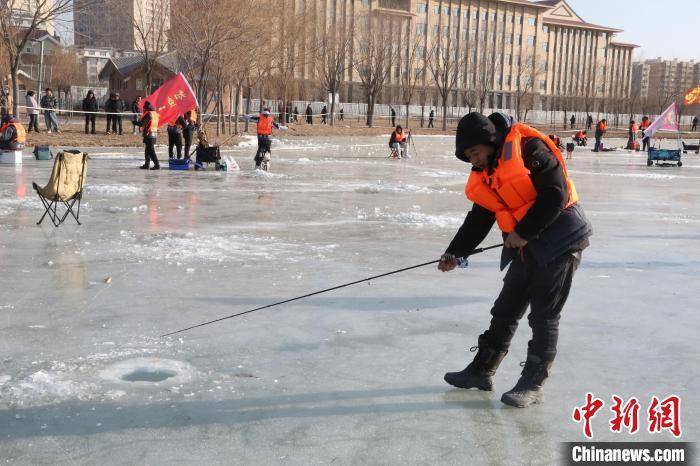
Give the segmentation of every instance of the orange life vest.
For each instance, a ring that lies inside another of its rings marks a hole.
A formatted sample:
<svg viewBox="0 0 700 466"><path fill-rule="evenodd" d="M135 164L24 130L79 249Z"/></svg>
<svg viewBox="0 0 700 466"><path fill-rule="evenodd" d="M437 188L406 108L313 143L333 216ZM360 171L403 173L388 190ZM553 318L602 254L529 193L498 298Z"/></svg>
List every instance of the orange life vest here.
<svg viewBox="0 0 700 466"><path fill-rule="evenodd" d="M403 142L406 138L405 132L404 134L403 132L401 133L395 132L395 141L398 142Z"/></svg>
<svg viewBox="0 0 700 466"><path fill-rule="evenodd" d="M148 111L144 113L144 117L149 114L150 120L148 124L143 128L143 132L144 136L157 137L157 131L159 120L159 114L155 111Z"/></svg>
<svg viewBox="0 0 700 466"><path fill-rule="evenodd" d="M267 116L260 113L257 125L257 135L268 135L272 134L273 120L272 116Z"/></svg>
<svg viewBox="0 0 700 466"><path fill-rule="evenodd" d="M639 129L637 124L635 123L636 124L632 124L630 129L632 133L636 133L638 130Z"/></svg>
<svg viewBox="0 0 700 466"><path fill-rule="evenodd" d="M191 109L193 110L190 110L190 114L188 120L189 123L195 124L197 121L197 117L198 115L195 109Z"/></svg>
<svg viewBox="0 0 700 466"><path fill-rule="evenodd" d="M500 229L505 233L511 232L535 202L537 193L530 177L530 172L525 165L522 152L523 138L537 138L544 142L560 163L566 178L568 190L568 199L566 208L578 202L578 196L573 183L568 174L561 152L552 140L530 126L519 123L515 123L506 137L496 168L489 175L488 170L472 171L469 177L465 190L468 199L494 213Z"/></svg>
<svg viewBox="0 0 700 466"><path fill-rule="evenodd" d="M640 128L641 130L645 130L647 128L651 125L651 121L649 120L643 120L640 124Z"/></svg>
<svg viewBox="0 0 700 466"><path fill-rule="evenodd" d="M576 133L575 138L577 139L584 138L585 136L583 132L581 131L580 131Z"/></svg>
<svg viewBox="0 0 700 466"><path fill-rule="evenodd" d="M12 143L26 144L26 131L24 127L21 123L15 122L11 122L3 125L0 129L0 134L4 134L4 133L10 126L14 127L14 134L12 138L9 142Z"/></svg>
<svg viewBox="0 0 700 466"><path fill-rule="evenodd" d="M597 128L599 132L605 132L606 130L606 124L601 121L597 124Z"/></svg>

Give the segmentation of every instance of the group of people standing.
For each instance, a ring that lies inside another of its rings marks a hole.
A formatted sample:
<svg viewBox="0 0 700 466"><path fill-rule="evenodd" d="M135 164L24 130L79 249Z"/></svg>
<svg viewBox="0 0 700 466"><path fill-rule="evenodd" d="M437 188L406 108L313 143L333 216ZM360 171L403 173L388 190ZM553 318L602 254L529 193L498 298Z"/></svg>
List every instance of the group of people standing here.
<svg viewBox="0 0 700 466"><path fill-rule="evenodd" d="M44 96L42 96L39 103L37 103L34 90L27 91L25 98L26 111L29 118L29 123L28 131L31 132L33 130L38 133L39 131L38 122L40 111L43 109L46 128L48 133L56 132L60 134L60 130L56 110L58 107L58 102L51 88L46 88Z"/></svg>
<svg viewBox="0 0 700 466"><path fill-rule="evenodd" d="M114 134L123 135L122 114L127 111L127 104L121 98L119 93L113 91L105 102L103 108L106 115L106 124L105 135ZM82 107L85 117L85 134L96 134L95 124L97 115L99 114L99 104L93 90L89 90L82 102ZM132 125L132 133L135 134L139 133L138 116L141 112L140 108L141 96L137 96L131 104L130 110L133 115L131 119Z"/></svg>

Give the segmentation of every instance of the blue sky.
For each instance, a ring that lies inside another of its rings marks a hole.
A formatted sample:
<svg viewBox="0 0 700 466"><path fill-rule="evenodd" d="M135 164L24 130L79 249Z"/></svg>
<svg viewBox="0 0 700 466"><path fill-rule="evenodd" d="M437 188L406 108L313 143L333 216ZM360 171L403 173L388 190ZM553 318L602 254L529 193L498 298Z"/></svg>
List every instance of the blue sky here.
<svg viewBox="0 0 700 466"><path fill-rule="evenodd" d="M700 59L700 1L696 0L567 0L568 4L587 22L625 30L617 36L618 41L632 43L642 46L636 52L635 59L661 58Z"/></svg>

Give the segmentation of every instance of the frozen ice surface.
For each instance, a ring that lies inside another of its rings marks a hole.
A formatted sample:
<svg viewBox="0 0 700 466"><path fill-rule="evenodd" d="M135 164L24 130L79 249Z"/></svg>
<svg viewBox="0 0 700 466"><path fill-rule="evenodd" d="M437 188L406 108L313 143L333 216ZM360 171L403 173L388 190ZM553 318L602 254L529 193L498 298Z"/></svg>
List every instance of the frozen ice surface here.
<svg viewBox="0 0 700 466"><path fill-rule="evenodd" d="M389 160L384 136L274 141L271 174L251 171L254 146L228 151L242 167L241 172L143 172L139 150L106 149L90 160L81 228L69 221L58 229L47 223L35 226L42 209L30 183L47 181L52 163L25 158L23 167L0 166L0 259L3 271L0 292L0 460L12 464L376 464L550 464L559 457L559 442L582 440L581 428L570 417L589 390L609 404L592 422L597 440L671 440L671 434L612 434L608 428L610 395L640 398L644 410L651 396L681 395L683 440L698 441L698 324L700 260L700 163L697 154L683 155L684 167L646 167L644 154L625 151L597 154L577 148L569 167L595 231L562 318L559 352L543 405L522 411L502 406L498 398L516 382L530 332L525 320L498 375L496 393L453 390L442 381L443 372L462 369L472 356L467 350L489 322L489 309L501 285L497 251L474 257L469 269L443 274L426 267L164 338L158 335L235 312L439 257L469 208L462 192L468 167L455 159L450 137L415 137L419 153L410 160ZM494 230L484 244L500 241Z"/></svg>

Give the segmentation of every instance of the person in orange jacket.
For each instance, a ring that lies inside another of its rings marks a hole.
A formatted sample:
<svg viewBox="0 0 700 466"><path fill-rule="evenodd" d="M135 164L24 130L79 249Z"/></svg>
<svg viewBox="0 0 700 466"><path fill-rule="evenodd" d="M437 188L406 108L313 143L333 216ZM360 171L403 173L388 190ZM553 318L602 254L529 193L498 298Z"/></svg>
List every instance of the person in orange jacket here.
<svg viewBox="0 0 700 466"><path fill-rule="evenodd" d="M595 131L595 144L593 152L597 152L602 150L602 139L607 130L607 123L606 119L602 119L597 123Z"/></svg>
<svg viewBox="0 0 700 466"><path fill-rule="evenodd" d="M457 387L493 391L493 376L507 353L519 322L530 305L528 321L532 330L532 338L528 345L527 357L521 376L516 385L500 399L506 404L522 408L543 401L543 384L549 375L557 350L559 319L571 287L573 276L592 230L580 204L578 196L559 148L545 135L500 113L487 116L474 112L463 117L458 124L456 139L456 157L472 166L465 190L466 197L474 204L441 259L438 268L444 272L469 265L466 258L487 236L495 222L501 230L505 243L501 257L501 269L509 266L501 292L491 310L491 321L487 330L479 336L474 359L463 371L445 373L445 382Z"/></svg>
<svg viewBox="0 0 700 466"><path fill-rule="evenodd" d="M643 117L640 123L639 129L641 133L642 141L642 146L643 144L642 150L646 152L648 150L650 143L650 137L644 135L644 131L651 125L651 121L648 116L643 116Z"/></svg>
<svg viewBox="0 0 700 466"><path fill-rule="evenodd" d="M149 169L150 162L153 161L153 166L150 170L156 170L160 169L160 166L155 149L155 145L157 137L157 131L159 123L159 115L149 100L144 102L142 117L137 121L137 125L141 127L145 149L145 163L138 168L145 169Z"/></svg>

